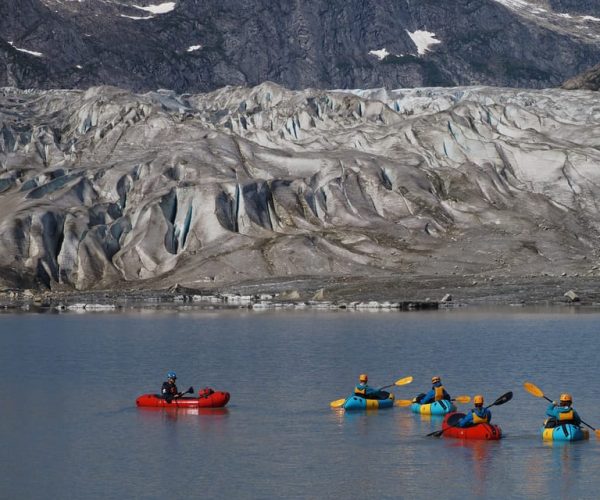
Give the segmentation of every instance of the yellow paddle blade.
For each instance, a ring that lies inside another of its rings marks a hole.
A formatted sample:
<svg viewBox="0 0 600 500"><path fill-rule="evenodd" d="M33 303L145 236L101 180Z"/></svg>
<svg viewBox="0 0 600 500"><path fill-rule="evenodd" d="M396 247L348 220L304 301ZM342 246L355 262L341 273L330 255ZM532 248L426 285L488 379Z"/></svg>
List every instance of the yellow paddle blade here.
<svg viewBox="0 0 600 500"><path fill-rule="evenodd" d="M346 400L345 397L344 399L340 399L333 401L330 403L330 407L334 408L338 408L342 407Z"/></svg>
<svg viewBox="0 0 600 500"><path fill-rule="evenodd" d="M396 400L394 404L397 406L405 407L409 406L413 403L412 400Z"/></svg>
<svg viewBox="0 0 600 500"><path fill-rule="evenodd" d="M458 403L468 403L471 401L471 397L467 395L462 395L454 398L453 400Z"/></svg>
<svg viewBox="0 0 600 500"><path fill-rule="evenodd" d="M410 384L413 380L413 376L409 376L398 380L394 383L394 385L399 386Z"/></svg>
<svg viewBox="0 0 600 500"><path fill-rule="evenodd" d="M543 398L544 394L539 387L530 382L525 382L523 385L525 390L531 394L536 397Z"/></svg>
<svg viewBox="0 0 600 500"><path fill-rule="evenodd" d="M595 431L594 429L594 432L596 436L597 439L600 439L600 429L596 429Z"/></svg>

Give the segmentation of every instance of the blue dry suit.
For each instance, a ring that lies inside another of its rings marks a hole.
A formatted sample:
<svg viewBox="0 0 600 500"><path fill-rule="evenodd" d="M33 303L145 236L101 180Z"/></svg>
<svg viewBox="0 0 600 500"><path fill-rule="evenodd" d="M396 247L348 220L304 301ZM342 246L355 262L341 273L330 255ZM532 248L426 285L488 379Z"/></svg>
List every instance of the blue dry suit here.
<svg viewBox="0 0 600 500"><path fill-rule="evenodd" d="M431 403L435 401L442 400L451 400L450 395L446 391L441 382L437 382L433 384L433 385L431 390L427 393L425 395L419 402L421 404L426 404Z"/></svg>
<svg viewBox="0 0 600 500"><path fill-rule="evenodd" d="M492 418L491 412L487 408L481 407L482 408L475 407L466 415L458 421L458 427L467 427L478 424L483 423L490 423Z"/></svg>
<svg viewBox="0 0 600 500"><path fill-rule="evenodd" d="M577 412L571 407L562 406L558 406L553 403L548 406L545 415L555 420L558 425L565 423L572 424L577 426L581 426L581 420Z"/></svg>
<svg viewBox="0 0 600 500"><path fill-rule="evenodd" d="M355 395L364 397L370 399L375 399L379 395L379 391L371 387L365 383L359 383L354 390Z"/></svg>

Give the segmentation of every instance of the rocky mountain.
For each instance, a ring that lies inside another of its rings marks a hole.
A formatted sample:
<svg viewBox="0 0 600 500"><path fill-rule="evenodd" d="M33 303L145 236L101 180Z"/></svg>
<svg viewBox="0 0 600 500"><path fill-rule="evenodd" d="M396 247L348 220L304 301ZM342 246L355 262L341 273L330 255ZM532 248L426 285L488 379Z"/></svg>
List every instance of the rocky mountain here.
<svg viewBox="0 0 600 500"><path fill-rule="evenodd" d="M600 90L600 64L581 74L566 81L562 86L563 88L573 90L571 89L575 89Z"/></svg>
<svg viewBox="0 0 600 500"><path fill-rule="evenodd" d="M25 91L5 87L0 93L0 283L4 286L92 289L214 284L230 286L255 279L293 280L301 276L328 277L451 276L455 274L483 277L576 274L597 275L600 243L600 150L600 103L594 91L497 89L490 87L352 91L289 90L269 82L253 88L227 87L210 93L179 95L168 90L138 94L105 86L82 91Z"/></svg>
<svg viewBox="0 0 600 500"><path fill-rule="evenodd" d="M96 85L113 85L139 92L167 87L178 92L206 92L227 85L254 85L269 80L293 89L313 88L393 88L423 86L486 85L538 88L556 86L600 61L600 12L598 0L305 0L301 2L274 2L270 0L175 0L167 2L144 0L3 0L0 4L0 83L23 88L86 88Z"/></svg>
<svg viewBox="0 0 600 500"><path fill-rule="evenodd" d="M596 0L549 0L547 3L552 10L561 13L567 13L594 16L598 16L600 13L600 3ZM543 5L545 2L537 2Z"/></svg>

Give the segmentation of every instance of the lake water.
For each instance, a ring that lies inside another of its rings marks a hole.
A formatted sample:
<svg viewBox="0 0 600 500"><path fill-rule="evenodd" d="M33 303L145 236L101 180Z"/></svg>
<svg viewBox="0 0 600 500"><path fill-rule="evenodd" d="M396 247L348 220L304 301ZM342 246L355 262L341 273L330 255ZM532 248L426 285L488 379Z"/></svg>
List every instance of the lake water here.
<svg viewBox="0 0 600 500"><path fill-rule="evenodd" d="M112 314L0 314L0 498L259 498L541 498L597 498L600 487L600 443L592 436L588 442L559 445L542 444L539 431L547 403L522 390L524 380L535 382L553 400L563 391L571 391L579 415L592 426L600 426L598 355L600 351L599 314L566 309L533 311L511 309L490 311L440 311L427 313L275 312L143 312ZM429 388L431 375L440 374L451 395L483 393L488 404L508 390L514 391L513 401L492 409L494 420L507 435L501 442L469 442L423 436L440 427L440 420L420 417L402 407L352 415L329 409L329 402L349 395L360 372L367 372L374 387L412 374L414 384L395 389L396 397L406 399ZM231 401L225 410L193 412L135 408L138 394L158 391L168 370L176 370L180 389L209 386L231 392Z"/></svg>

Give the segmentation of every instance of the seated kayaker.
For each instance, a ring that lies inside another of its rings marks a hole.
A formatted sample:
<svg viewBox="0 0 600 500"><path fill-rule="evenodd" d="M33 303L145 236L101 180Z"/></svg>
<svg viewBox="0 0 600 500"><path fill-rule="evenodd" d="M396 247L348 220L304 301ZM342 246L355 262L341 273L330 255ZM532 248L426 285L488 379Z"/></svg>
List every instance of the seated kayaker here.
<svg viewBox="0 0 600 500"><path fill-rule="evenodd" d="M554 401L550 404L546 411L546 416L549 417L546 421L545 426L549 428L562 424L571 424L577 426L581 426L581 420L577 412L572 408L572 399L571 395L567 393L560 394L560 399L558 403Z"/></svg>
<svg viewBox="0 0 600 500"><path fill-rule="evenodd" d="M359 379L359 384L355 386L354 393L355 395L363 397L367 399L379 399L380 391L369 386L367 382L368 382L368 378L367 374L360 374Z"/></svg>
<svg viewBox="0 0 600 500"><path fill-rule="evenodd" d="M175 371L169 371L167 374L167 381L162 384L161 394L164 399L168 402L170 402L174 399L182 396L184 393L179 392L177 387L175 383L177 377Z"/></svg>
<svg viewBox="0 0 600 500"><path fill-rule="evenodd" d="M441 400L451 400L451 398L443 386L441 382L441 378L438 376L434 376L432 379L432 389L427 393L424 396L420 395L415 398L415 402L422 404L426 404Z"/></svg>
<svg viewBox="0 0 600 500"><path fill-rule="evenodd" d="M482 423L487 423L491 422L492 417L491 413L489 409L483 407L484 399L482 395L476 395L474 398L474 408L470 412L460 419L458 423L458 427L468 427Z"/></svg>

